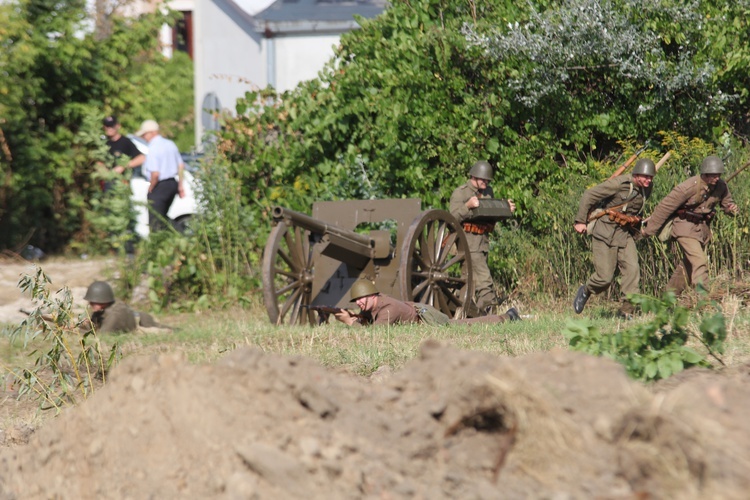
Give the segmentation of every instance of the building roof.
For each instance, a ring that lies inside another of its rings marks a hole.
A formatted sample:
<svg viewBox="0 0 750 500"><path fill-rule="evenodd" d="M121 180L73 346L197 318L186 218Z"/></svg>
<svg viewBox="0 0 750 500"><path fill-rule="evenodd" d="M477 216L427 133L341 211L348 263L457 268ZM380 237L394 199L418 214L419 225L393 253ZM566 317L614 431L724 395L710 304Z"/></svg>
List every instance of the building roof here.
<svg viewBox="0 0 750 500"><path fill-rule="evenodd" d="M383 11L386 5L386 0L276 0L273 4L255 16L256 21L283 25L288 23L311 22L352 22L355 14L369 19L375 17Z"/></svg>

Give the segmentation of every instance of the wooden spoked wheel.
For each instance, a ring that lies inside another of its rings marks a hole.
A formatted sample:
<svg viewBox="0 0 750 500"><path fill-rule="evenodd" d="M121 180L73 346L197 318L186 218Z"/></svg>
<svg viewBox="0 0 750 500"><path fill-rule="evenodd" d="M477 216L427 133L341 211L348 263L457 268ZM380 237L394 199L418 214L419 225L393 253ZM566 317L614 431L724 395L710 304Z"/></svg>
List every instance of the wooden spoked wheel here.
<svg viewBox="0 0 750 500"><path fill-rule="evenodd" d="M472 277L470 252L466 235L456 219L449 212L442 210L428 210L421 213L411 224L402 243L399 276L402 295L402 299L431 305L451 317L463 317L465 304L472 299L474 291Z"/></svg>
<svg viewBox="0 0 750 500"><path fill-rule="evenodd" d="M309 232L281 221L272 229L264 251L262 273L265 305L271 322L277 325L285 324L292 325L314 325L318 323L315 313L307 308L311 300L313 275L312 248Z"/></svg>

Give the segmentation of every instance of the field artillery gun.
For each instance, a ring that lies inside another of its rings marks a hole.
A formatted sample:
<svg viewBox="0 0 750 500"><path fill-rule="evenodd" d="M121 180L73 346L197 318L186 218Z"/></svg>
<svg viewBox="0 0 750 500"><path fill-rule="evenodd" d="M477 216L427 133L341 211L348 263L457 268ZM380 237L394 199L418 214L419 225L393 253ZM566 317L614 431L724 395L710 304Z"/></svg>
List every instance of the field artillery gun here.
<svg viewBox="0 0 750 500"><path fill-rule="evenodd" d="M274 225L264 250L262 269L265 307L273 324L318 324L318 318L311 306L350 307L349 291L356 278L367 278L373 281L380 292L404 300L430 304L452 317L462 316L465 303L471 300L474 292L469 249L466 235L457 220L447 211L433 209L422 211L420 199L386 199L380 200L326 201L313 203L311 216L280 207L273 208Z"/></svg>

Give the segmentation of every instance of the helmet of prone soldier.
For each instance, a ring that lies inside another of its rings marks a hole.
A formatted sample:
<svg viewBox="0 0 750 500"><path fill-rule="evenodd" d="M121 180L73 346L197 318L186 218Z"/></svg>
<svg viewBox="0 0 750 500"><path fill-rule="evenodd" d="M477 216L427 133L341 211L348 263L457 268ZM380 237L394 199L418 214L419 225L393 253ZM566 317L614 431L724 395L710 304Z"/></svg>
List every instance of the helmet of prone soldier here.
<svg viewBox="0 0 750 500"><path fill-rule="evenodd" d="M484 160L476 161L469 172L469 176L490 181L493 180L493 170L489 162Z"/></svg>
<svg viewBox="0 0 750 500"><path fill-rule="evenodd" d="M633 168L632 175L643 175L647 176L654 177L656 173L655 163L650 159L643 158L645 159L639 159L635 164Z"/></svg>
<svg viewBox="0 0 750 500"><path fill-rule="evenodd" d="M115 301L114 293L111 287L108 283L101 281L95 281L89 286L83 300L95 303L111 303Z"/></svg>
<svg viewBox="0 0 750 500"><path fill-rule="evenodd" d="M700 170L700 174L719 174L719 175L724 173L724 165L722 160L718 156L712 155L705 158L702 162Z"/></svg>
<svg viewBox="0 0 750 500"><path fill-rule="evenodd" d="M365 279L359 279L354 282L351 288L350 292L351 298L350 302L355 302L357 299L368 296L378 294L379 292L375 286L372 281Z"/></svg>

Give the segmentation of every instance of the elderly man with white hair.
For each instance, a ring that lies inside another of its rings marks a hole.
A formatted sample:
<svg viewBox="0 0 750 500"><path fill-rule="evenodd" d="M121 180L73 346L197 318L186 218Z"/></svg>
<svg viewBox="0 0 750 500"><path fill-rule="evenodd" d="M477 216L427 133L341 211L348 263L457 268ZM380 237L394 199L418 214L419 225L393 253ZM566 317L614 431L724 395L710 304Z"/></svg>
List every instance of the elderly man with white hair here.
<svg viewBox="0 0 750 500"><path fill-rule="evenodd" d="M184 164L176 144L160 135L159 126L155 120L145 120L136 134L148 142L149 150L142 168L145 176L150 180L148 194L150 231L154 232L163 228L163 222L176 195L184 198L183 176Z"/></svg>

